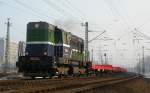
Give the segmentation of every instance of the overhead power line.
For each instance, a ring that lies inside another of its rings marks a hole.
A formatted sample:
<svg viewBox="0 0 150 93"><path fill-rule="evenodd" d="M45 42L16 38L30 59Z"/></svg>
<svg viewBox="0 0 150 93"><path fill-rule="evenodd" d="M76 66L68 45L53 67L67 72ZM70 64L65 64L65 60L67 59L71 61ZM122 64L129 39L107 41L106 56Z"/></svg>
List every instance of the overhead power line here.
<svg viewBox="0 0 150 93"><path fill-rule="evenodd" d="M115 6L111 4L108 0L104 0L104 1L109 7L112 13L115 12L115 14L117 14L121 19L126 26L131 30L133 30L130 26L132 25L129 25L125 18L122 16L116 7L113 7Z"/></svg>
<svg viewBox="0 0 150 93"><path fill-rule="evenodd" d="M136 29L135 31L134 26L132 29L131 24L129 25L125 18L119 13L118 9L109 3L110 2L104 1L110 6L111 10L113 10L117 13L118 17L119 15L120 17L124 23L131 31L130 32L134 34L135 36L135 34L140 36L141 37L148 38L146 39L150 38L144 34ZM123 37L122 36L120 37L119 38L119 39ZM123 34L123 36L124 36L124 35Z"/></svg>
<svg viewBox="0 0 150 93"><path fill-rule="evenodd" d="M68 4L69 5L80 14L81 17L84 21L85 17L84 19L85 15L82 11L81 13L81 10L79 9L68 0L65 0Z"/></svg>
<svg viewBox="0 0 150 93"><path fill-rule="evenodd" d="M67 0L57 0L63 5L61 6L65 7L65 10L70 10L68 12L79 18L79 20L84 20L84 18L72 5L67 2L65 1Z"/></svg>
<svg viewBox="0 0 150 93"><path fill-rule="evenodd" d="M79 19L75 16L71 14L73 13L69 13L69 12L65 10L61 7L55 4L55 3L50 0L41 0L48 5L50 6L48 7L53 7L53 9L54 9L59 13L62 15L64 15L65 18L67 16L70 17L68 16Z"/></svg>
<svg viewBox="0 0 150 93"><path fill-rule="evenodd" d="M104 31L98 35L87 42L91 42L96 39L104 33L107 31Z"/></svg>
<svg viewBox="0 0 150 93"><path fill-rule="evenodd" d="M3 2L1 1L3 4L11 8L13 8L18 11L23 13L28 12L29 14L29 11L26 11L20 8L18 8L15 6L11 5L6 2ZM35 13L31 12L33 13L30 13L30 14L35 16Z"/></svg>
<svg viewBox="0 0 150 93"><path fill-rule="evenodd" d="M139 31L138 29L145 25L147 23L144 23L140 26L135 29L134 30L134 26L133 28L129 27L132 25L129 25L125 19L119 12L115 7L114 8L112 4L113 9L117 10L116 11L117 13L118 11L118 13L121 17L124 22L131 31L131 33L132 33L137 36L137 35L146 39L150 39L150 37ZM130 21L130 23L131 23L131 22ZM134 24L133 23L133 25L134 25Z"/></svg>
<svg viewBox="0 0 150 93"><path fill-rule="evenodd" d="M150 22L149 18L148 21L144 22L144 23L137 27L137 29L139 29L146 25L146 24L150 23Z"/></svg>
<svg viewBox="0 0 150 93"><path fill-rule="evenodd" d="M137 29L135 28L134 30L137 32L143 37L147 39L150 39L150 36L147 35L141 32Z"/></svg>
<svg viewBox="0 0 150 93"><path fill-rule="evenodd" d="M48 18L55 19L57 19L51 16L43 15L46 13L41 13L38 11L34 9L28 5L18 0L14 0L16 3L26 8L27 9L28 9L39 16L40 16L50 19Z"/></svg>

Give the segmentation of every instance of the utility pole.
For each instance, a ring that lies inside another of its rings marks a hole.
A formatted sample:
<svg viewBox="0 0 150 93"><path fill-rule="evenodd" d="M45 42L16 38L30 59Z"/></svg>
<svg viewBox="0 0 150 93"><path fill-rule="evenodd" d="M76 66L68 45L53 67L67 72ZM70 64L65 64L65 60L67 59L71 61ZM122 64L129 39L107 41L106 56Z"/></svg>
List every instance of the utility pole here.
<svg viewBox="0 0 150 93"><path fill-rule="evenodd" d="M145 68L144 57L144 45L142 48L143 53L143 57L142 61L143 59L142 66L142 72L143 76L145 72Z"/></svg>
<svg viewBox="0 0 150 93"><path fill-rule="evenodd" d="M85 56L84 60L85 62L89 61L89 57L88 44L88 31L89 33L88 28L88 22L86 22L81 25L84 26L85 26L85 39L84 46Z"/></svg>
<svg viewBox="0 0 150 93"><path fill-rule="evenodd" d="M138 70L138 74L141 74L141 66L140 57L140 53L138 56L138 65L137 66Z"/></svg>
<svg viewBox="0 0 150 93"><path fill-rule="evenodd" d="M99 61L102 65L103 63L103 58L101 48L101 42L99 45Z"/></svg>
<svg viewBox="0 0 150 93"><path fill-rule="evenodd" d="M9 61L10 55L10 29L11 23L10 22L10 18L8 18L7 21L6 26L7 24L7 28L6 39L5 52L5 64L4 73L7 73L9 68L9 63L10 59Z"/></svg>
<svg viewBox="0 0 150 93"><path fill-rule="evenodd" d="M104 64L103 58L102 54L100 54L101 64Z"/></svg>
<svg viewBox="0 0 150 93"><path fill-rule="evenodd" d="M92 51L92 57L91 61L93 62L93 48Z"/></svg>
<svg viewBox="0 0 150 93"><path fill-rule="evenodd" d="M107 57L106 53L104 53L105 59L105 64L107 64Z"/></svg>

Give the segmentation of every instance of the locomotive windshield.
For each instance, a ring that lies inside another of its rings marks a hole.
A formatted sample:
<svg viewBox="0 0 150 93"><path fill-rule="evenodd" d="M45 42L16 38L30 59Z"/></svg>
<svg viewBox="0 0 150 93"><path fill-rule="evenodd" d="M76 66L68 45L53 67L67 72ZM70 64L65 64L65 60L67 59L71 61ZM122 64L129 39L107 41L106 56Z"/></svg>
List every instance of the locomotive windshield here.
<svg viewBox="0 0 150 93"><path fill-rule="evenodd" d="M28 44L26 47L26 55L33 56L49 56L53 55L52 52L53 54L52 50L53 51L50 45L46 44Z"/></svg>

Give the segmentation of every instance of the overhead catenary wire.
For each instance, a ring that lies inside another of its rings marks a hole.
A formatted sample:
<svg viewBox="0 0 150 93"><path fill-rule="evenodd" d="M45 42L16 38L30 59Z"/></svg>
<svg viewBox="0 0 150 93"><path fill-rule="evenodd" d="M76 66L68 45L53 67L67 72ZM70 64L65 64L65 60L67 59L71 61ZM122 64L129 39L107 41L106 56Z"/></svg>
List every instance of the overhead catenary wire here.
<svg viewBox="0 0 150 93"><path fill-rule="evenodd" d="M113 13L113 9L117 15L120 16L120 17L125 25L129 28L127 29L130 29L130 32L133 33L133 46L135 44L134 40L136 40L134 39L138 37L135 36L135 31L133 25L132 27L130 23L132 22L127 21L125 17L121 15L116 7L115 7L110 3L105 0L104 0L110 7L112 9L110 9ZM128 18L127 17L127 19L128 19ZM128 24L128 22L129 22L129 23ZM120 37L119 36L119 38L120 38ZM121 36L121 38L122 38L122 37Z"/></svg>
<svg viewBox="0 0 150 93"><path fill-rule="evenodd" d="M31 15L32 15L36 16L34 15L38 16L36 14L32 12L30 13L29 11L25 11L25 10L21 8L17 8L16 6L11 5L6 2L3 1L3 3L1 0L2 4L3 4L18 11L22 13L27 13L27 12Z"/></svg>
<svg viewBox="0 0 150 93"><path fill-rule="evenodd" d="M26 4L18 0L15 0L13 1L20 5L29 10L36 14L36 15L41 16L45 18L51 19L49 18L53 19L57 19L55 17L44 15L46 13L42 13L38 11Z"/></svg>
<svg viewBox="0 0 150 93"><path fill-rule="evenodd" d="M147 39L150 39L149 36L148 36L143 33L137 30L137 28L135 30L134 27L128 29L131 29L131 31L133 33L133 43L135 45L135 40L140 40L140 39L138 39L138 37L137 36L139 36ZM142 25L145 25L143 24L141 25L140 27L142 27ZM144 56L143 56L143 60L144 60ZM144 67L143 67L144 70ZM138 28L138 29L140 29ZM145 62L143 61L143 62ZM131 22L130 22L131 23ZM128 24L127 25L128 25ZM131 25L130 25L131 26ZM128 26L129 27L129 26ZM139 41L138 41L139 42ZM136 52L136 51L135 51Z"/></svg>
<svg viewBox="0 0 150 93"><path fill-rule="evenodd" d="M85 17L85 14L78 8L68 0L65 0L68 4L69 5L80 14L80 16L84 21Z"/></svg>
<svg viewBox="0 0 150 93"><path fill-rule="evenodd" d="M53 7L56 11L62 13L63 15L65 11L64 10L60 8L51 1L49 0L42 0L43 2L51 7Z"/></svg>
<svg viewBox="0 0 150 93"><path fill-rule="evenodd" d="M147 39L150 39L150 36L147 35L141 32L137 29L135 28L136 33L137 32L142 36Z"/></svg>
<svg viewBox="0 0 150 93"><path fill-rule="evenodd" d="M15 0L12 2L22 7L24 8L18 8L15 6L5 2L4 0L5 5L6 5L13 8L18 11L21 12L26 13L26 12L30 15L32 15L38 17L39 19L46 18L46 19L50 18L50 17L45 14L47 13L41 13L44 11L40 11L36 9L29 5L27 5L29 4L22 1L16 0ZM79 25L81 22L78 22ZM66 15L68 14L63 14ZM54 17L53 19L55 20ZM64 17L66 17L65 15ZM42 0L42 1L43 1L44 0ZM51 16L51 15L50 14L50 16ZM25 17L25 19L26 19L26 18ZM53 18L51 18L51 19L52 19ZM60 18L60 20L61 20L61 19Z"/></svg>
<svg viewBox="0 0 150 93"><path fill-rule="evenodd" d="M104 33L106 32L105 29L104 31L95 37L88 41L88 43L89 43L96 39Z"/></svg>
<svg viewBox="0 0 150 93"><path fill-rule="evenodd" d="M62 15L64 15L64 19L66 16L76 18L77 20L81 20L79 19L75 16L71 14L73 13L69 13L69 12L65 10L61 7L53 2L49 0L41 0L46 4L50 6L48 7L53 7L53 9L54 9L59 13Z"/></svg>
<svg viewBox="0 0 150 93"><path fill-rule="evenodd" d="M26 7L27 6L24 6L15 2L14 2L15 0L13 2L19 5L22 7L25 7L23 8L19 8L16 6L14 5L16 4L9 4L9 2L4 1L0 1L1 3L2 4L6 6L11 8L12 9L13 9L19 13L29 14L27 15L30 16L30 17L27 17L27 16L22 19L23 20L30 19L31 16L32 18L33 16L39 18L39 19L44 18L50 19L48 18L51 18L47 16L46 18L45 16L43 15L47 13L40 14L35 11L31 11L31 9ZM12 15L11 17L15 17L14 18L16 17ZM56 19L55 17L54 21ZM20 2L20 1L19 0L19 2ZM33 10L34 10L34 9L33 8ZM51 13L51 15L52 15L52 14Z"/></svg>
<svg viewBox="0 0 150 93"><path fill-rule="evenodd" d="M136 34L134 33L140 33L141 35L139 36L143 37L147 37L145 38L149 37L147 36L143 33L134 29L134 28L135 27L131 28L131 25L128 24L126 20L119 12L116 7L115 7L108 2L107 1L107 0L104 1L110 6L110 10L112 10L112 13L114 9L115 11L118 15L118 17L119 15L122 20L130 30L131 33ZM130 21L130 23L131 23L131 22ZM134 25L134 24L133 23L133 25ZM138 35L139 35L140 34L138 34ZM120 38L120 37L119 36L119 38Z"/></svg>
<svg viewBox="0 0 150 93"><path fill-rule="evenodd" d="M127 10L126 12L123 6L122 8L121 1L120 0L116 0L118 1L118 5L120 5L119 8L120 9L122 10L125 15L124 14L124 18L126 18L126 19L130 25L131 27L131 24L133 28L135 26L135 22L134 24L133 19L130 18L127 12ZM130 19L130 20L129 21L129 19Z"/></svg>
<svg viewBox="0 0 150 93"><path fill-rule="evenodd" d="M117 9L118 8L114 7L111 3L110 4L108 0L104 0L105 3L107 4L113 14L115 11L115 15L116 14L120 17L123 22L128 28L128 29L133 30L130 26L132 25L129 25L125 18L123 17Z"/></svg>
<svg viewBox="0 0 150 93"><path fill-rule="evenodd" d="M133 32L136 30L134 28L133 30L130 26L132 25L130 25L126 22L124 17L122 16L124 22L128 27L130 30L130 32L134 34L136 33L138 32ZM116 11L117 13L118 11L118 15L119 14L118 10L114 7L114 8ZM142 32L138 31L139 32L142 34L143 34L143 35L141 35L139 36L144 36L144 35L143 33ZM121 14L120 15L121 17ZM130 21L130 23L131 23L131 22Z"/></svg>
<svg viewBox="0 0 150 93"><path fill-rule="evenodd" d="M138 34L140 36L146 39L150 39L150 37L146 35L140 31L138 29L146 24L144 23L141 25L139 27L133 28L133 30L131 29L131 32L134 34L136 33L136 35ZM132 23L134 26L135 24ZM130 22L131 23L131 22Z"/></svg>
<svg viewBox="0 0 150 93"><path fill-rule="evenodd" d="M140 28L145 25L146 23L144 23L138 27L134 28L133 31L130 32L133 32L133 34L135 34L145 38L144 38L149 39L150 37L146 35L145 34L138 30ZM127 15L127 19L129 19ZM133 25L136 25L132 23ZM131 22L130 22L131 23ZM134 32L135 31L135 32Z"/></svg>
<svg viewBox="0 0 150 93"><path fill-rule="evenodd" d="M30 18L31 15L31 17L35 16L33 17L38 17L40 19L44 17L45 19L46 17L45 18L44 13L43 15L36 13L37 12L33 10L32 12L30 8L30 11L28 7L27 9L27 7L22 5L17 3L13 1L12 2L16 4L10 4L10 2L6 1L0 1L1 3L2 4L6 7L10 8L16 11L17 12L19 13L17 14L22 13L27 14L27 12L29 17L25 16L27 17L22 18L21 22L23 20L27 21L26 20ZM13 27L12 26L13 32L15 31L21 35L18 36L22 35L26 34L24 32L20 32L20 30L16 29ZM14 5L17 4L21 6L21 7L22 8L18 8L17 6ZM15 18L16 17L12 15L11 18ZM22 6L24 7L23 9ZM31 6L31 8L32 8L32 7ZM34 9L34 8L33 7L33 9Z"/></svg>
<svg viewBox="0 0 150 93"><path fill-rule="evenodd" d="M123 22L122 26L123 24L123 26L126 25L128 29L130 29L129 33L132 33L133 31L133 27L132 29L131 25L129 25L125 18L122 16L116 7L113 7L115 6L111 4L108 0L104 0L104 1L108 6L110 8L111 12L116 14L120 17ZM124 34L122 35L118 38L118 40L122 38L121 36L124 36Z"/></svg>
<svg viewBox="0 0 150 93"><path fill-rule="evenodd" d="M68 10L68 12L72 14L82 20L82 16L80 16L78 12L69 4L65 2L66 0L65 1L61 0L58 0L60 4L61 2L62 6L66 9L64 10Z"/></svg>

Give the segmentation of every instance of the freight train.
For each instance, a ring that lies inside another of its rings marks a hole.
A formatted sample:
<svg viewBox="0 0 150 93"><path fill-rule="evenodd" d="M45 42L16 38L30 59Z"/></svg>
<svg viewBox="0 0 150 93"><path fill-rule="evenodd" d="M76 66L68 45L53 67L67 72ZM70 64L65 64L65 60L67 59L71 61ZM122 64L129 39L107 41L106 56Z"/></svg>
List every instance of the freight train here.
<svg viewBox="0 0 150 93"><path fill-rule="evenodd" d="M107 74L123 72L127 72L127 70L123 68L118 67L114 67L111 65L94 65L93 66L91 62L85 62L84 59L84 40L81 38L71 33L66 31L46 22L29 22L27 25L26 45L25 52L25 56L19 56L16 65L18 68L18 72L23 73L24 76L29 76L33 78L38 77L43 77L62 76L78 76L82 74L90 75L90 73L96 72L97 75L102 74Z"/></svg>
<svg viewBox="0 0 150 93"><path fill-rule="evenodd" d="M105 75L115 73L113 74L122 73L126 73L127 71L127 69L122 67L115 67L111 65L106 64L108 65L104 64L106 65L98 65L94 64L96 65L92 65L90 69L90 71L94 72L98 75L103 75L101 74Z"/></svg>
<svg viewBox="0 0 150 93"><path fill-rule="evenodd" d="M37 76L44 77L58 75L77 75L81 72L86 72L87 66L88 66L84 61L84 40L81 38L69 32L66 32L66 31L46 22L30 22L27 24L26 47L25 52L25 56L20 56L16 64L18 68L18 72L20 72L24 74L24 76L29 76L33 78Z"/></svg>

